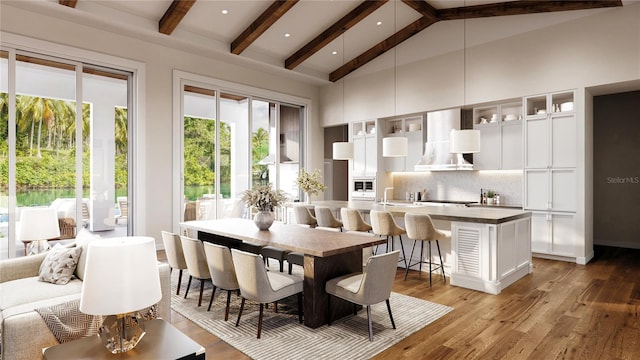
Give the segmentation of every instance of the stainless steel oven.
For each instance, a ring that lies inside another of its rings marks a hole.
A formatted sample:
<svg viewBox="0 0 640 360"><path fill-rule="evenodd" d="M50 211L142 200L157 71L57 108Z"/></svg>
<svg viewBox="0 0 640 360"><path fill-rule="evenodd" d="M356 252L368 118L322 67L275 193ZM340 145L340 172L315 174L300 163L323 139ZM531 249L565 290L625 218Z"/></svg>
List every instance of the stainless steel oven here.
<svg viewBox="0 0 640 360"><path fill-rule="evenodd" d="M374 201L376 196L376 181L375 177L353 177L352 196L352 200L369 200Z"/></svg>

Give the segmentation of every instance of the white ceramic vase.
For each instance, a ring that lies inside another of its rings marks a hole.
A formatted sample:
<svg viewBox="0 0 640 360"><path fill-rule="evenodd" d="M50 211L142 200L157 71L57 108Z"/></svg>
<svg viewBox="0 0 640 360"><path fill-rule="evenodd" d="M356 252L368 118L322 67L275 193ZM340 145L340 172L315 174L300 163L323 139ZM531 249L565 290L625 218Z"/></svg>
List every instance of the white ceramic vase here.
<svg viewBox="0 0 640 360"><path fill-rule="evenodd" d="M255 214L254 218L254 222L259 229L263 231L268 230L273 223L274 220L273 213L269 211L260 210Z"/></svg>

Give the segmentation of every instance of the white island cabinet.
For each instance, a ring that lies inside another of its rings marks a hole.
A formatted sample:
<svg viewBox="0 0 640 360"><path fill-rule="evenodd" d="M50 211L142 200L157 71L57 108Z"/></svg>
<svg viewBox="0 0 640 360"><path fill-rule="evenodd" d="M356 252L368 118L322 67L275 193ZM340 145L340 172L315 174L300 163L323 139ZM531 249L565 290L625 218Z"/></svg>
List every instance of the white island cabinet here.
<svg viewBox="0 0 640 360"><path fill-rule="evenodd" d="M450 279L451 285L463 287L494 294L499 294L505 288L526 275L533 272L533 265L531 259L531 219L527 217L497 224L490 224L452 221L452 247L454 264Z"/></svg>

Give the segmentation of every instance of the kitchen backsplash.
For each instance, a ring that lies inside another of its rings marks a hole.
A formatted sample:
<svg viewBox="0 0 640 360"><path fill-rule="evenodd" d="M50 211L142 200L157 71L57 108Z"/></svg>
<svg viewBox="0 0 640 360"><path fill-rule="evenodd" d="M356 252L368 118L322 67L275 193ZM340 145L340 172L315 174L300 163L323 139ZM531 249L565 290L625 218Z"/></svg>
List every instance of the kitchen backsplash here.
<svg viewBox="0 0 640 360"><path fill-rule="evenodd" d="M523 176L522 171L441 171L437 172L427 172L393 173L393 198L404 201L407 192L427 191L427 199L465 201L479 201L480 195L480 189L491 190L495 193L500 194L502 204L508 204L519 205L523 204L522 187Z"/></svg>

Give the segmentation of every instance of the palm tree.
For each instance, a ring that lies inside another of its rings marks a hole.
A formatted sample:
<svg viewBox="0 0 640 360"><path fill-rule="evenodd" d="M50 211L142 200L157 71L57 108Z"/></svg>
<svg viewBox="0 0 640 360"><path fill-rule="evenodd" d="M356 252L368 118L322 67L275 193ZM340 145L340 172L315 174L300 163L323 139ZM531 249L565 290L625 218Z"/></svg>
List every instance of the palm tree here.
<svg viewBox="0 0 640 360"><path fill-rule="evenodd" d="M123 154L126 158L127 153L128 137L127 127L128 123L128 112L127 108L121 108L117 107L115 110L115 140L116 154Z"/></svg>
<svg viewBox="0 0 640 360"><path fill-rule="evenodd" d="M17 106L17 112L22 115L18 118L17 116L18 128L25 129L30 125L30 154L32 154L35 123L36 119L38 119L37 141L36 142L38 158L42 157L41 150L41 144L42 126L44 122L46 131L51 131L57 118L61 120L65 118L75 118L75 115L71 116L69 114L75 114L75 109L67 102L48 98L34 97L22 95L18 97Z"/></svg>

